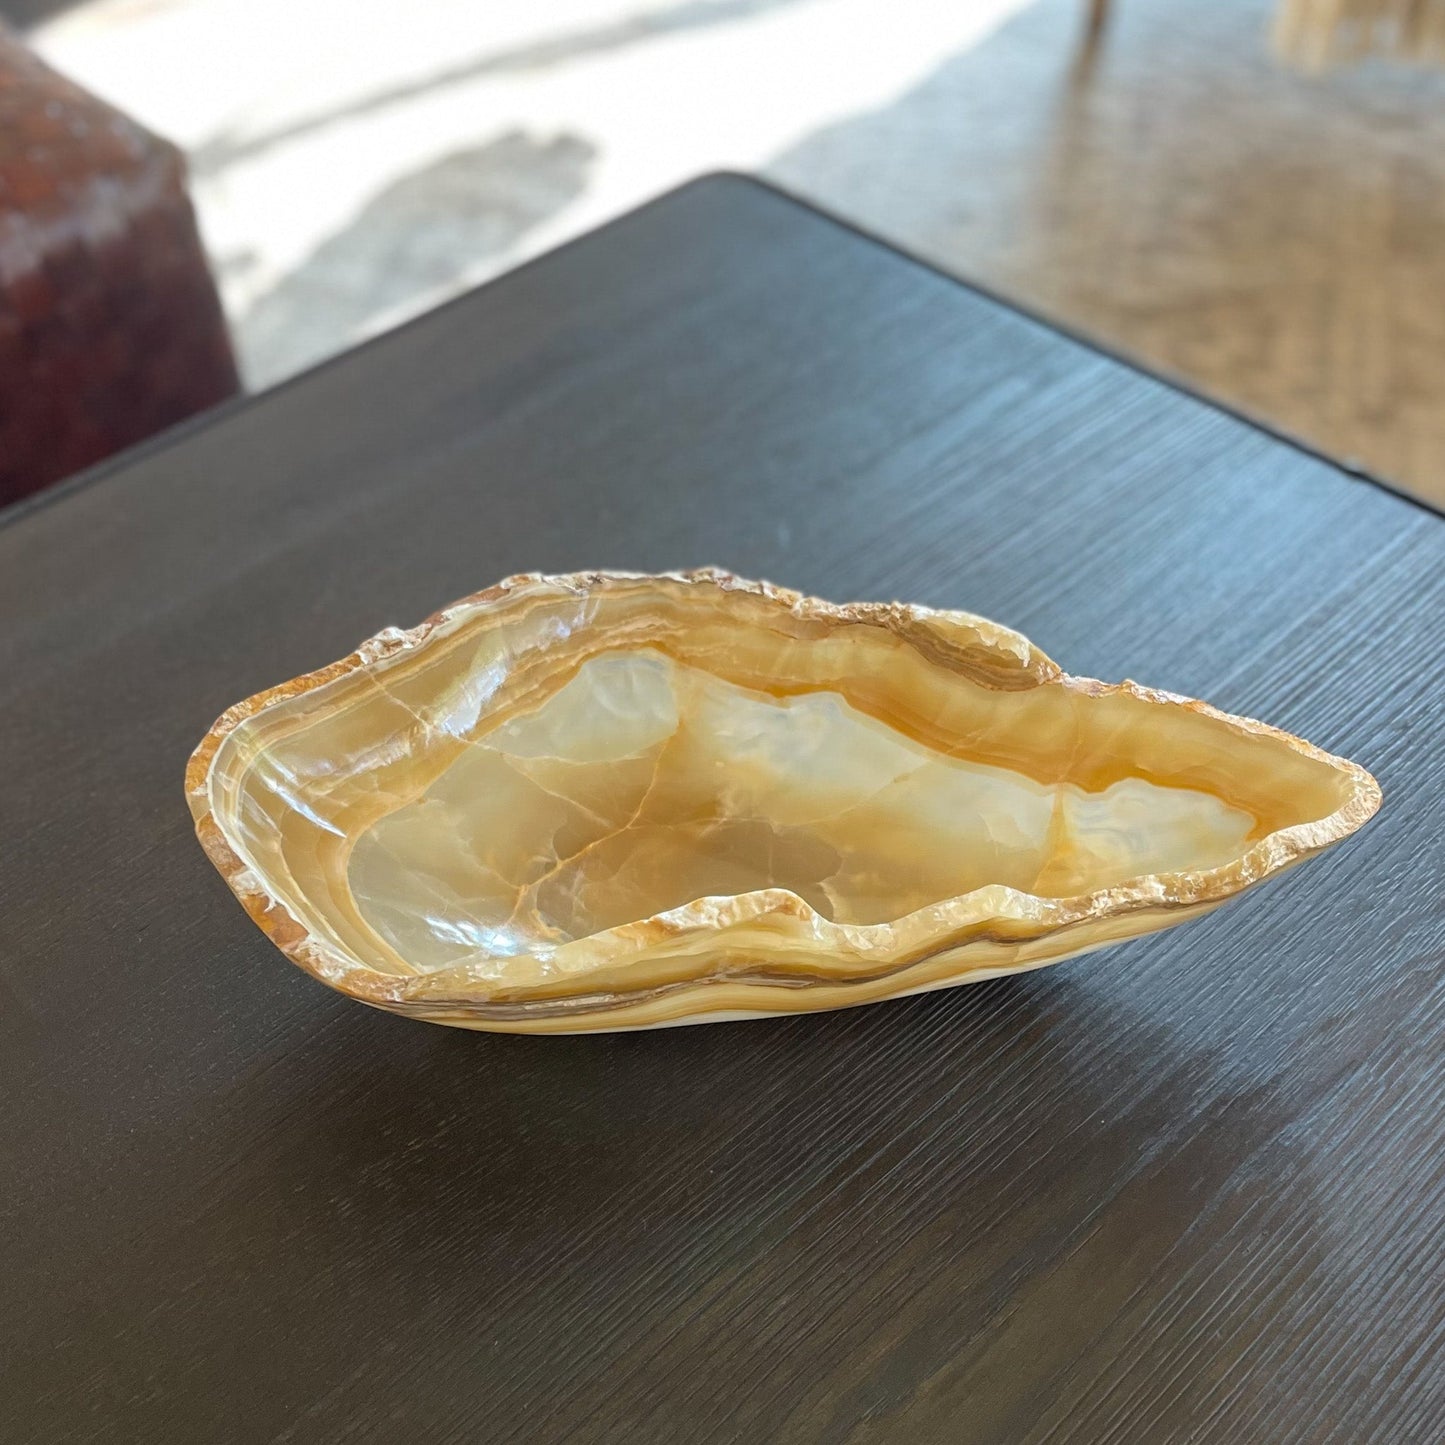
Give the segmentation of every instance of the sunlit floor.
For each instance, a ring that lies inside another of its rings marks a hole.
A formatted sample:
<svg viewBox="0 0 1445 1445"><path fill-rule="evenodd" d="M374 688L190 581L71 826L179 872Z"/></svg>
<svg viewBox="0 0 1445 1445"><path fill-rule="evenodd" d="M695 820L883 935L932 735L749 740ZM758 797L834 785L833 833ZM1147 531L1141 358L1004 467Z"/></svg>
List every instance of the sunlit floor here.
<svg viewBox="0 0 1445 1445"><path fill-rule="evenodd" d="M1287 70L1269 52L1270 0L1114 0L1114 20L1093 57L1081 54L1083 0L416 0L409 6L346 0L92 0L30 36L52 62L189 150L195 195L250 383L269 384L702 171L728 166L767 173L964 276L984 283L1325 449L1445 505L1445 75L1376 61L1316 78Z"/></svg>

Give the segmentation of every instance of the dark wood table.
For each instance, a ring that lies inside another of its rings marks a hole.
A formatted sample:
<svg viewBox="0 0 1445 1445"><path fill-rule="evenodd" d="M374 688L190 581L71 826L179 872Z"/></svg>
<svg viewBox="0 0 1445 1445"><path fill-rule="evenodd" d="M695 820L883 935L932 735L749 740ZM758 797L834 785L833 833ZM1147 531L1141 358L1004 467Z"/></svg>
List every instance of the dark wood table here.
<svg viewBox="0 0 1445 1445"><path fill-rule="evenodd" d="M0 1437L6 1441L1029 1442L1436 1442L1445 1430L1445 847L1445 528L1438 517L1086 348L756 184L723 176L692 185L378 342L142 452L0 526L0 1160ZM1023 629L1073 671L1172 687L1291 728L1376 770L1387 803L1359 839L1198 924L1037 974L827 1016L564 1040L471 1034L400 1020L334 996L289 965L248 920L194 842L180 782L187 753L223 706L513 571L707 564L769 577L834 599L896 597L981 611Z"/></svg>

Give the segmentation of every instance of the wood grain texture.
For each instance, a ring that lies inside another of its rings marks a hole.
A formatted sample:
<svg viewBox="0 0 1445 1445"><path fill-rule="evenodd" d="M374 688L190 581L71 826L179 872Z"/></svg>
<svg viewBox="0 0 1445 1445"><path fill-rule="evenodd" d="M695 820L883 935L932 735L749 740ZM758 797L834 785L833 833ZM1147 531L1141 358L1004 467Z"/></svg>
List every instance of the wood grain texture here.
<svg viewBox="0 0 1445 1445"><path fill-rule="evenodd" d="M0 526L0 990L0 1152L10 1176L0 1196L0 1385L6 1441L725 1441L892 1442L1427 1441L1445 1412L1445 1135L1442 715L1445 534L1438 518L1066 340L759 187L720 177L687 190ZM1371 766L1385 787L1385 810L1358 840L1190 928L1029 976L837 1014L661 1033L564 1039L469 1035L398 1020L334 997L286 963L245 918L193 840L180 784L186 753L223 706L512 571L713 563L836 598L891 597L974 609L1021 628L1073 671L1169 686L1285 726Z"/></svg>

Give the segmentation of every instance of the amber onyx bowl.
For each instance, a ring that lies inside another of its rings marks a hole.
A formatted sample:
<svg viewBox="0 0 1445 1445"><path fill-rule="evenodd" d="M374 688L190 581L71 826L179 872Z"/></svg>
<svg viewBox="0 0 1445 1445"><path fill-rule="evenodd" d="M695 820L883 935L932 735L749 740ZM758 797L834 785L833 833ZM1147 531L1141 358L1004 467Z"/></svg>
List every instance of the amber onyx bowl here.
<svg viewBox="0 0 1445 1445"><path fill-rule="evenodd" d="M1019 634L975 616L898 604L832 604L714 570L659 575L518 576L445 609L412 631L386 630L337 663L230 708L192 755L186 786L200 841L254 920L288 956L322 981L363 1002L437 1022L506 1031L577 1032L699 1022L842 1007L1019 971L1191 919L1352 833L1378 808L1379 788L1365 770L1273 728L1167 693L1070 677Z"/></svg>

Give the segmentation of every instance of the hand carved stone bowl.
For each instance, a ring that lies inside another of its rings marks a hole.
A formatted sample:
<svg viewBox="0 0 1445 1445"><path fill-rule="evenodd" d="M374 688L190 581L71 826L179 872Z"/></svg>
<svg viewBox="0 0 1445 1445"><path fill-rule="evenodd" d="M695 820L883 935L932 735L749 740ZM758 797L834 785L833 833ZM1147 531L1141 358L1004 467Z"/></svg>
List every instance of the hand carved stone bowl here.
<svg viewBox="0 0 1445 1445"><path fill-rule="evenodd" d="M254 920L300 966L353 998L404 1014L469 1028L578 1033L836 1008L1021 971L1193 918L1352 833L1376 811L1381 793L1368 772L1282 732L1167 693L1070 677L1019 634L972 615L894 604L836 605L710 570L654 577L612 574L516 577L445 609L409 633L388 628L341 662L253 697L225 713L192 756L186 786L200 841Z"/></svg>

